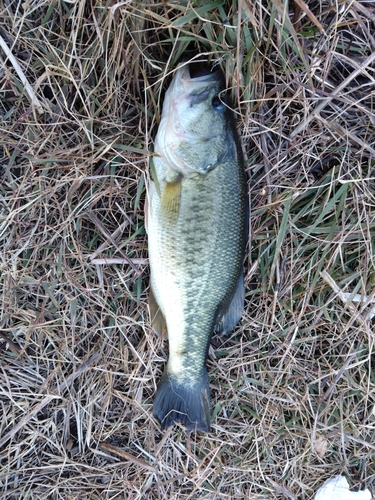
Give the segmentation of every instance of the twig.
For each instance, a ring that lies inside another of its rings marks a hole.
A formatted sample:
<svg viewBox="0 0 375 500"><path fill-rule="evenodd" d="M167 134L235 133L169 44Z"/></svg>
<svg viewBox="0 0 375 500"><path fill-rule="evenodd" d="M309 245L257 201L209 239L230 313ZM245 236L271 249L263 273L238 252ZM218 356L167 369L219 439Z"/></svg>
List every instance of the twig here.
<svg viewBox="0 0 375 500"><path fill-rule="evenodd" d="M131 454L122 449L118 447L105 442L100 442L100 447L118 456L134 463L155 473L158 471L153 466Z"/></svg>
<svg viewBox="0 0 375 500"><path fill-rule="evenodd" d="M39 114L43 114L44 110L41 103L37 97L27 79L18 62L7 45L4 39L0 36L0 45L9 60L14 68L21 81L24 86L26 91L31 99L32 102Z"/></svg>
<svg viewBox="0 0 375 500"><path fill-rule="evenodd" d="M268 149L267 140L266 133L267 135L267 129L264 124L264 103L262 103L260 107L260 111L259 116L261 133L260 137L261 143L261 149L263 156L265 176L266 181L267 185L267 199L269 204L273 203L272 202L271 184L270 173L270 169Z"/></svg>
<svg viewBox="0 0 375 500"><path fill-rule="evenodd" d="M375 445L365 440L359 438L348 433L345 433L345 436L349 439L353 441L368 447L369 448L373 450L375 450Z"/></svg>
<svg viewBox="0 0 375 500"><path fill-rule="evenodd" d="M345 305L344 309L348 310L352 315L348 325L351 325L355 320L366 330L370 332L371 331L369 327L368 321L365 320L356 306L354 306L352 302L348 302L348 297L346 293L341 290L337 284L329 274L324 270L320 274L320 275L328 285L332 288L339 298L343 301Z"/></svg>
<svg viewBox="0 0 375 500"><path fill-rule="evenodd" d="M110 243L115 247L120 254L130 266L138 275L139 271L132 261L119 247L117 243L107 231L99 220L93 212L89 211L88 210L87 214L92 221L93 221L96 226Z"/></svg>
<svg viewBox="0 0 375 500"><path fill-rule="evenodd" d="M129 220L125 220L112 234L111 237L114 241L120 234L122 234L125 229L129 224ZM105 241L90 255L90 259L92 260L99 255L102 251L110 246L110 244L106 241Z"/></svg>
<svg viewBox="0 0 375 500"><path fill-rule="evenodd" d="M323 397L323 401L326 401L332 393L338 382L341 378L351 362L355 356L359 351L360 350L356 350L350 355L349 355L346 361L342 367L339 371L332 383L328 389L325 393Z"/></svg>
<svg viewBox="0 0 375 500"><path fill-rule="evenodd" d="M92 259L92 264L99 265L101 265L128 264L128 260L123 258L103 258L99 259ZM147 265L148 263L148 259L146 258L134 258L130 260L136 265Z"/></svg>
<svg viewBox="0 0 375 500"><path fill-rule="evenodd" d="M290 492L285 488L277 483L269 477L267 476L264 477L273 485L273 486L278 492L283 494L284 495L288 498L292 500L297 500L297 497Z"/></svg>
<svg viewBox="0 0 375 500"><path fill-rule="evenodd" d="M315 25L318 29L319 29L320 33L325 34L325 31L323 27L316 17L310 9L308 5L302 0L295 0L295 2L300 8Z"/></svg>

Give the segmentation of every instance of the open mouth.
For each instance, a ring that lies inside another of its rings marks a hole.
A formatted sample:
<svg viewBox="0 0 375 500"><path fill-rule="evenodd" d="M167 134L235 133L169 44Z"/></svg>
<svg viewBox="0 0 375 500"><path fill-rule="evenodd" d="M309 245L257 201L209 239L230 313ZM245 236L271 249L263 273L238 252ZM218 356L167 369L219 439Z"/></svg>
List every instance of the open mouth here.
<svg viewBox="0 0 375 500"><path fill-rule="evenodd" d="M190 78L193 79L201 77L210 76L215 74L215 76L219 76L221 72L218 66L214 68L206 63L194 62L189 64L189 68Z"/></svg>

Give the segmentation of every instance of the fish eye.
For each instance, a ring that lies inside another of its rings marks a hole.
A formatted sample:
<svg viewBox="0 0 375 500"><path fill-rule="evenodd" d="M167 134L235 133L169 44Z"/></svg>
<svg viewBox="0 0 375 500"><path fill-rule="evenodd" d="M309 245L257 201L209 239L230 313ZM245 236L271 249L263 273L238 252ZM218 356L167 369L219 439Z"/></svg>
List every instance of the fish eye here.
<svg viewBox="0 0 375 500"><path fill-rule="evenodd" d="M218 95L217 95L212 98L212 105L214 108L219 110L224 109L224 105L220 99Z"/></svg>

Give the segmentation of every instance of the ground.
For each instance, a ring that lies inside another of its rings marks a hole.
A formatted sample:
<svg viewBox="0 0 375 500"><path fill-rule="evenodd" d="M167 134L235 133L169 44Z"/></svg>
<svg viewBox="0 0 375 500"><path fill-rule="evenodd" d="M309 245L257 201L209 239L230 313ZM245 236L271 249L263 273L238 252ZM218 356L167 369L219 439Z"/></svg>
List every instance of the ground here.
<svg viewBox="0 0 375 500"><path fill-rule="evenodd" d="M331 475L345 474L354 490L367 486L375 494L375 380L372 355L374 347L375 141L374 123L375 3L354 0L348 3L259 1L108 2L79 0L26 2L8 0L0 3L0 473L0 499L115 499L313 499L317 488ZM241 323L228 338L213 338L208 364L211 389L212 433L187 433L181 425L162 432L152 413L153 398L168 354L168 342L155 335L150 327L147 304L149 273L143 208L149 172L148 161L160 115L161 103L173 71L182 57L218 62L224 72L244 152L251 206L249 245L246 261L246 308Z"/></svg>

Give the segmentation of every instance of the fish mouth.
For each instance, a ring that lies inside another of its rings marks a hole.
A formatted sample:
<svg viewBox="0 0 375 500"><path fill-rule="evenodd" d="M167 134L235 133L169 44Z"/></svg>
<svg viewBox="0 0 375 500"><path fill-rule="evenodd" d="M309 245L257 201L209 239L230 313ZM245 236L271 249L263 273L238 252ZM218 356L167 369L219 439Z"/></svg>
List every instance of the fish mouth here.
<svg viewBox="0 0 375 500"><path fill-rule="evenodd" d="M211 66L206 63L192 62L179 68L179 77L183 80L187 82L206 82L213 81L211 82L223 81L223 74L218 66L214 67Z"/></svg>
<svg viewBox="0 0 375 500"><path fill-rule="evenodd" d="M195 79L204 77L204 78L208 77L214 79L215 79L221 76L221 73L218 67L211 67L205 63L193 62L188 65L189 73L191 79Z"/></svg>

